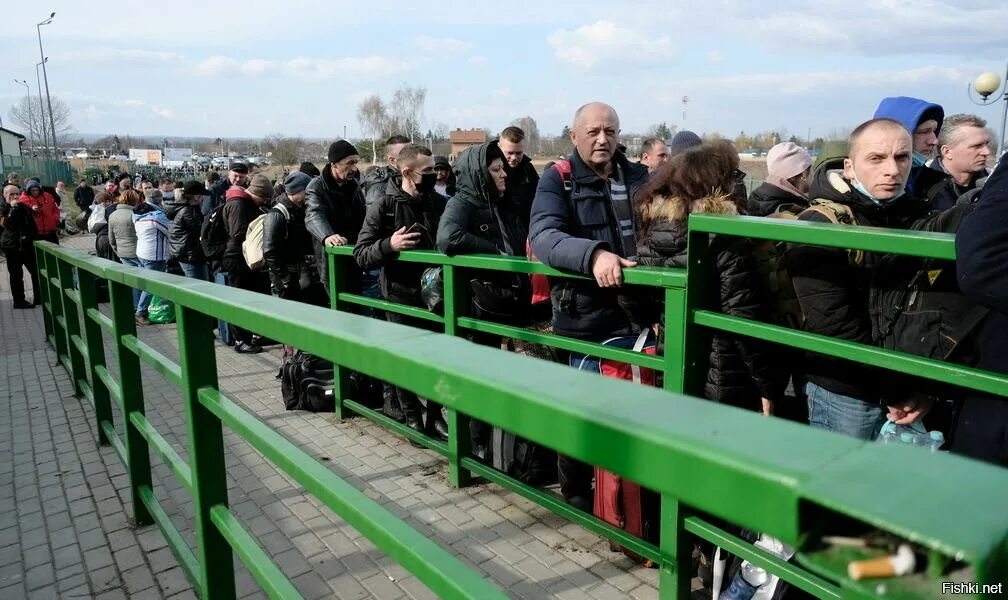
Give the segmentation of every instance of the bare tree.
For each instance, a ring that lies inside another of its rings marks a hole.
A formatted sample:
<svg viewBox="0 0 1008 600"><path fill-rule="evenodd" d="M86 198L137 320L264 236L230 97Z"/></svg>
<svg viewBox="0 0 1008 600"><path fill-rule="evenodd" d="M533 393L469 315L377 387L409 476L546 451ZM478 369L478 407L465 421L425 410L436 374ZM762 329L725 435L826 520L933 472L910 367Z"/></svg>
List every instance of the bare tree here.
<svg viewBox="0 0 1008 600"><path fill-rule="evenodd" d="M357 107L357 118L361 128L362 133L370 137L372 150L372 162L377 155L377 143L376 138L385 134L389 121L389 117L384 103L378 95L371 95L363 100Z"/></svg>
<svg viewBox="0 0 1008 600"><path fill-rule="evenodd" d="M516 126L522 129L525 134L525 138L527 142L527 150L530 155L536 155L540 150L541 135L537 123L533 117L529 116L514 119L511 123L512 126Z"/></svg>
<svg viewBox="0 0 1008 600"><path fill-rule="evenodd" d="M420 86L414 87L404 85L394 92L388 107L390 130L409 136L412 142L421 134L420 128L427 91L425 87Z"/></svg>
<svg viewBox="0 0 1008 600"><path fill-rule="evenodd" d="M43 139L43 127L47 131L50 123L48 106L44 103L39 107L39 99L25 96L10 109L10 117L13 122L26 131L29 138L36 141ZM52 121L55 127L58 145L66 140L68 135L73 133L74 129L70 123L70 110L64 101L56 97L52 97Z"/></svg>

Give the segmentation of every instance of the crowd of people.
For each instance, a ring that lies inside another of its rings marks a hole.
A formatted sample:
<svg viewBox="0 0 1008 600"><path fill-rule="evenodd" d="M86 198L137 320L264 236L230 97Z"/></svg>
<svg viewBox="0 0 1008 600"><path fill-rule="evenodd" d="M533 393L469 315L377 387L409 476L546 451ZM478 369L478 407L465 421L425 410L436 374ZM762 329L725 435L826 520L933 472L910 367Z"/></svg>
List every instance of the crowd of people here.
<svg viewBox="0 0 1008 600"><path fill-rule="evenodd" d="M83 181L73 197L87 212L98 256L141 268L178 274L301 302L328 306L326 246L352 246L358 274L348 285L354 292L427 309L425 265L397 260L399 252L416 249L529 257L588 279L551 279L545 304L533 304L533 286L527 277L508 273L473 273L470 278L471 315L523 327L545 318L557 335L597 342L650 329L663 336L661 301L651 291L624 285L624 270L638 266L684 267L688 259L688 221L691 214L745 215L867 227L958 233L956 265L804 244L775 244L721 235L709 239L711 303L725 314L795 327L835 339L917 353L1003 373L1008 372L1003 345L1008 337L1008 218L1008 166L990 171L990 138L983 120L973 115L945 115L942 106L910 97L883 99L874 115L856 128L845 143L824 148L816 158L794 143L779 143L767 153L767 181L747 194L737 150L727 141L705 142L693 132L681 131L670 140L645 139L639 161L630 160L618 143L620 120L612 106L595 102L579 107L571 123L572 155L538 173L526 152L525 132L508 126L496 140L468 148L452 161L400 135L387 139L385 162L361 172L359 152L346 139L332 143L322 169L308 162L274 182L245 163L232 163L224 179L211 170L204 180L141 182L124 173L96 194ZM874 366L814 353L802 353L752 338L716 332L710 341L704 396L712 400L871 441L888 420L905 426L929 418L928 427L946 431L950 451L1008 466L1008 409L1000 398L881 371ZM3 190L2 237L16 308L28 307L21 270L26 268L37 291L31 241L57 241L58 200L34 179L21 184L12 174ZM382 412L418 431L445 439L447 430L440 407L407 390L384 385ZM883 318L889 305L912 303L898 283L906 272L931 274L927 287L916 276L909 285L924 298L955 297L928 308L941 318L912 321L913 335L900 336ZM572 505L591 510L592 467L561 455L558 462L561 492ZM264 341L248 331L232 325L226 337L239 353L261 352ZM262 264L250 264L245 246L252 227L261 227ZM390 312L368 311L373 316L429 330L432 322ZM910 338L952 340L952 349L934 353L905 341ZM489 427L474 421L471 438L478 457L488 443ZM135 322L146 326L150 295L135 293ZM500 348L500 337L472 332L471 341ZM962 328L962 313L978 307L981 315Z"/></svg>

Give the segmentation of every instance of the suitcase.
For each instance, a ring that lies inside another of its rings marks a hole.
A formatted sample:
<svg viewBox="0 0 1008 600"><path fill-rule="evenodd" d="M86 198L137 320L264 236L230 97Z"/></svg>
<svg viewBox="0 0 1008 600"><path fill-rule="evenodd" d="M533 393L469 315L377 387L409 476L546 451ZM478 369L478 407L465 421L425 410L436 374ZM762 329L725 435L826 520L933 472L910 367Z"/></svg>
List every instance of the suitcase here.
<svg viewBox="0 0 1008 600"><path fill-rule="evenodd" d="M593 512L596 517L635 536L655 544L659 544L659 527L660 515L658 494L616 474L596 467ZM595 360L585 356L578 367L583 370L595 369L604 376L628 380L638 384L654 386L659 382L655 370L606 359ZM617 337L601 342L605 345L631 349L635 351L653 355L657 352L657 341L650 329L645 329L636 337ZM619 551L648 568L657 567L654 562L615 544L610 541L610 549Z"/></svg>

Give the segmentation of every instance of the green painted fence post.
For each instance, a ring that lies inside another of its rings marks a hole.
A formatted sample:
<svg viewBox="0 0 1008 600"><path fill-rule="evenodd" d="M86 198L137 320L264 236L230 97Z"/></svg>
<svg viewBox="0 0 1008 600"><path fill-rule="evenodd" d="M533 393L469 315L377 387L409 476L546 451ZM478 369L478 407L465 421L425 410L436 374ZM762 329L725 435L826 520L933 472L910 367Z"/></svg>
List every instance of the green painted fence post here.
<svg viewBox="0 0 1008 600"><path fill-rule="evenodd" d="M177 312L178 343L182 376L182 391L186 407L195 518L195 527L200 570L201 596L204 600L235 599L235 586L232 548L211 520L211 508L228 504L228 483L224 453L222 425L219 419L199 401L199 390L204 387L217 388L218 384L215 346L212 332L213 318L187 307L179 306Z"/></svg>
<svg viewBox="0 0 1008 600"><path fill-rule="evenodd" d="M40 297L33 297L33 302L40 303L43 311L43 318L46 340L54 346L54 331L49 290L47 283L48 277L47 258L47 254L41 245L36 243L33 248L35 255L35 275L38 285L34 292Z"/></svg>
<svg viewBox="0 0 1008 600"><path fill-rule="evenodd" d="M134 513L134 519L137 525L146 525L154 522L139 492L141 486L149 486L153 490L148 444L146 440L131 422L130 415L134 412L144 414L144 399L139 357L123 343L123 336L136 336L135 312L132 288L125 284L109 281L109 289L112 312L113 336L116 349L118 376L122 399L123 411L122 415L131 491L131 497Z"/></svg>
<svg viewBox="0 0 1008 600"><path fill-rule="evenodd" d="M58 279L60 259L56 255L46 254L46 279L44 283L47 287L52 313L54 332L55 349L59 362L67 357L67 347L68 339L66 334L64 312L64 297L59 285L53 283L53 279Z"/></svg>
<svg viewBox="0 0 1008 600"><path fill-rule="evenodd" d="M687 281L685 291L685 306L679 318L682 324L682 344L683 378L681 392L698 397L703 397L706 378L706 358L711 341L711 332L705 328L694 326L694 314L696 310L711 306L716 310L720 310L720 303L711 295L719 293L717 289L710 289L708 285L708 276L717 267L711 262L710 244L710 235L704 232L698 232L691 229L688 234L687 251Z"/></svg>
<svg viewBox="0 0 1008 600"><path fill-rule="evenodd" d="M447 444L448 450L447 458L450 483L456 487L465 487L472 482L472 474L461 465L461 460L471 454L470 417L452 408L447 408L446 412L449 435ZM443 303L444 329L446 335L458 336L457 319L469 303L464 284L465 277L461 277L455 266L443 265L442 270L444 296Z"/></svg>
<svg viewBox="0 0 1008 600"><path fill-rule="evenodd" d="M330 301L330 308L335 311L341 310L339 295L344 288L348 273L344 266L345 261L338 261L335 254L327 252L326 257L328 268L328 289ZM344 401L349 394L351 388L349 379L350 371L338 364L333 363L333 386L334 416L339 421L343 421L351 412L344 409Z"/></svg>
<svg viewBox="0 0 1008 600"><path fill-rule="evenodd" d="M111 408L109 391L105 383L97 374L98 367L105 367L106 363L103 337L103 333L100 325L87 314L90 309L98 310L97 291L97 283L99 279L92 273L83 269L78 269L78 276L81 305L81 310L83 317L83 338L88 352L89 374L98 433L98 440L100 445L108 445L110 441L101 425L105 421L112 423L113 416Z"/></svg>
<svg viewBox="0 0 1008 600"><path fill-rule="evenodd" d="M667 494L661 494L660 532L660 549L661 559L659 567L659 597L663 600L686 600L690 597L692 554L692 545L684 527L684 508L677 498Z"/></svg>
<svg viewBox="0 0 1008 600"><path fill-rule="evenodd" d="M69 296L69 292L73 290L74 280L74 268L69 262L59 261L58 275L61 291L61 299L64 308L63 313L66 326L67 347L71 368L71 378L73 382L75 396L80 397L83 393L83 389L80 384L81 379L87 380L87 375L85 371L85 356L77 345L73 341L75 337L81 340L80 311L77 303Z"/></svg>

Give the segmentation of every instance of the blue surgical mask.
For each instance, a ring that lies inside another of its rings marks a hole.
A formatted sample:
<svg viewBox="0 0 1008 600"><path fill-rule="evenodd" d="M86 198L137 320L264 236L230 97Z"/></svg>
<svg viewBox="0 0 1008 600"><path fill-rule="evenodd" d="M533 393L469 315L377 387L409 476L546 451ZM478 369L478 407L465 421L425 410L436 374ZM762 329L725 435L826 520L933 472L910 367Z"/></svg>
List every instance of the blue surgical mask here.
<svg viewBox="0 0 1008 600"><path fill-rule="evenodd" d="M880 206L885 206L892 203L904 195L906 192L905 186L892 198L885 200L880 200L874 197L860 182L852 165L851 169L854 176L850 182L857 191L877 205Z"/></svg>
<svg viewBox="0 0 1008 600"><path fill-rule="evenodd" d="M913 151L912 158L912 165L916 167L925 166L927 158L923 155Z"/></svg>

